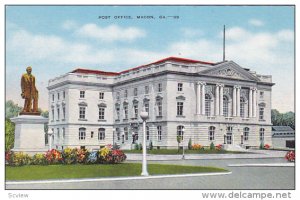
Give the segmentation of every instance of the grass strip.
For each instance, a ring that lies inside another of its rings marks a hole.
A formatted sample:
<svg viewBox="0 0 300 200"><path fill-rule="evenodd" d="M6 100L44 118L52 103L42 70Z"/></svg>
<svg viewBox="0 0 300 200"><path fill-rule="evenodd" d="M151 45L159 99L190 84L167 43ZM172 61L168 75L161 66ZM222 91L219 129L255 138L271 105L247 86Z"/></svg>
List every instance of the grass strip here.
<svg viewBox="0 0 300 200"><path fill-rule="evenodd" d="M17 167L6 166L5 170L6 176L6 180L12 181L23 180L34 180L57 179L89 178L108 177L137 176L139 176L141 172L142 165L139 163L121 163L123 164L107 165L82 165L78 164L74 165L47 165L49 166L32 165ZM203 166L190 166L178 165L156 164L148 164L148 171L150 175L176 174L197 173L220 172L226 172L227 170L220 168L211 167Z"/></svg>

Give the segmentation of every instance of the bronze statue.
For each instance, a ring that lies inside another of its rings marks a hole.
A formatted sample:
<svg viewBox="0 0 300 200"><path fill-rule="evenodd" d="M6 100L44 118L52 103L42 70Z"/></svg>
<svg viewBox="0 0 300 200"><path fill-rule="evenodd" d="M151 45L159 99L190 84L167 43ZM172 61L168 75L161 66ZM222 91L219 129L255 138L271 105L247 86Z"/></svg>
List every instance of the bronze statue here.
<svg viewBox="0 0 300 200"><path fill-rule="evenodd" d="M21 111L20 115L40 115L40 113L38 110L38 90L36 89L35 82L35 77L31 74L32 70L32 69L30 66L26 68L27 73L22 75L21 82L21 87L22 91L21 95L24 100L25 98L24 107L22 111ZM32 105L33 103L33 107Z"/></svg>

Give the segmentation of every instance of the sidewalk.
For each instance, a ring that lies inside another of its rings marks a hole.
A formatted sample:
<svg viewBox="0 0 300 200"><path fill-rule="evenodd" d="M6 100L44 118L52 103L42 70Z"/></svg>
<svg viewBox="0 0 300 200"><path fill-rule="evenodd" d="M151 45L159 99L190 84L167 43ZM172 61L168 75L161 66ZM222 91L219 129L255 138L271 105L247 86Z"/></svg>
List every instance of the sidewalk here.
<svg viewBox="0 0 300 200"><path fill-rule="evenodd" d="M248 150L246 151L250 153L236 154L185 154L185 159L189 160L190 159L201 159L205 160L222 159L247 159L268 158L284 158L287 152L285 151L265 150ZM182 159L182 155L161 155L147 154L147 160L154 160L152 161L159 160L180 160ZM135 154L127 153L127 160L129 161L142 160L142 154Z"/></svg>

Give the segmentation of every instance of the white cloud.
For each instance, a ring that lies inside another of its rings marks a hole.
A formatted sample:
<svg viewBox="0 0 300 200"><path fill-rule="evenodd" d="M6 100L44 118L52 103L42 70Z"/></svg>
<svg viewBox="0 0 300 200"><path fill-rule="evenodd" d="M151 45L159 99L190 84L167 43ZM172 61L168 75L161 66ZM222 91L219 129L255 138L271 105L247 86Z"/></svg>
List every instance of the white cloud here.
<svg viewBox="0 0 300 200"><path fill-rule="evenodd" d="M264 26L264 22L260 20L256 19L251 19L248 21L250 25L256 26L259 27Z"/></svg>
<svg viewBox="0 0 300 200"><path fill-rule="evenodd" d="M75 21L71 20L67 20L63 22L62 27L63 29L68 30L72 30L77 28L78 26L78 25Z"/></svg>
<svg viewBox="0 0 300 200"><path fill-rule="evenodd" d="M79 35L85 37L96 39L100 41L106 42L123 41L132 41L136 39L141 38L146 36L146 32L143 30L135 27L131 27L123 28L119 26L115 25L110 25L106 27L102 27L98 26L95 24L86 24L78 29L75 33Z"/></svg>
<svg viewBox="0 0 300 200"><path fill-rule="evenodd" d="M292 30L284 29L286 30L282 30L280 31L276 34L279 40L288 41L293 42L294 40L294 32Z"/></svg>
<svg viewBox="0 0 300 200"><path fill-rule="evenodd" d="M193 37L197 37L205 35L204 34L204 32L200 30L192 28L182 28L180 29L184 37L191 37L189 38Z"/></svg>

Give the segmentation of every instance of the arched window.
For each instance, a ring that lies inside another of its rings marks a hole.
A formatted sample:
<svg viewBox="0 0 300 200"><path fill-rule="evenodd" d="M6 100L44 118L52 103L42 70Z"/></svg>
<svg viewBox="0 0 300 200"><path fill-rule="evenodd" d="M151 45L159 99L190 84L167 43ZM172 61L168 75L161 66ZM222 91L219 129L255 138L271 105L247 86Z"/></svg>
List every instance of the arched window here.
<svg viewBox="0 0 300 200"><path fill-rule="evenodd" d="M183 140L184 130L184 126L180 126L182 125L178 126L177 127L177 136L181 137L181 140Z"/></svg>
<svg viewBox="0 0 300 200"><path fill-rule="evenodd" d="M242 96L240 99L240 116L244 118L245 116L245 100Z"/></svg>
<svg viewBox="0 0 300 200"><path fill-rule="evenodd" d="M150 138L149 126L146 126L146 140L149 140Z"/></svg>
<svg viewBox="0 0 300 200"><path fill-rule="evenodd" d="M79 140L85 140L86 136L86 128L79 128Z"/></svg>
<svg viewBox="0 0 300 200"><path fill-rule="evenodd" d="M245 127L243 131L243 137L244 141L247 141L249 136L249 128L247 127Z"/></svg>
<svg viewBox="0 0 300 200"><path fill-rule="evenodd" d="M103 128L99 128L98 131L98 140L105 140L105 129Z"/></svg>
<svg viewBox="0 0 300 200"><path fill-rule="evenodd" d="M213 141L215 138L215 127L214 126L210 126L209 129L208 133L209 141Z"/></svg>
<svg viewBox="0 0 300 200"><path fill-rule="evenodd" d="M212 100L210 95L209 94L205 94L205 115L207 116L211 116L211 102Z"/></svg>
<svg viewBox="0 0 300 200"><path fill-rule="evenodd" d="M265 129L264 128L260 128L259 132L259 136L260 142L264 142L264 135Z"/></svg>
<svg viewBox="0 0 300 200"><path fill-rule="evenodd" d="M223 115L226 117L230 116L229 115L229 101L228 97L224 95L223 98Z"/></svg>

